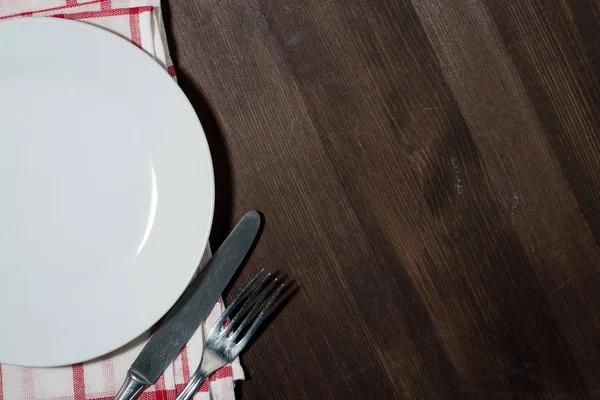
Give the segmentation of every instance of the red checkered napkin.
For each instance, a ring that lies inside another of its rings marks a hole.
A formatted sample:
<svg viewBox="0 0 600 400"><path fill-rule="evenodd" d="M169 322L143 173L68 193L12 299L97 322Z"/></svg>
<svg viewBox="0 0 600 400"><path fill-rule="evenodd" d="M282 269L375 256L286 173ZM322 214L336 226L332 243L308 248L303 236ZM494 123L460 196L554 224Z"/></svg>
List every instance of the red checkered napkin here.
<svg viewBox="0 0 600 400"><path fill-rule="evenodd" d="M26 368L0 363L0 400L97 400L112 399L125 378L126 372L149 338L149 332L135 341L114 352L99 359L67 367L53 368ZM169 55L160 6L160 0L0 0L0 19L15 17L44 16L73 19L96 25L113 32L131 41L151 55L175 77L175 73ZM171 400L185 384L199 363L205 336L223 310L223 305L219 300L204 325L195 334L180 354L153 386L146 390L140 398L144 400ZM238 359L235 362L219 370L201 388L195 400L234 400L234 380L244 379L244 374ZM203 266L211 255L208 248L202 262Z"/></svg>

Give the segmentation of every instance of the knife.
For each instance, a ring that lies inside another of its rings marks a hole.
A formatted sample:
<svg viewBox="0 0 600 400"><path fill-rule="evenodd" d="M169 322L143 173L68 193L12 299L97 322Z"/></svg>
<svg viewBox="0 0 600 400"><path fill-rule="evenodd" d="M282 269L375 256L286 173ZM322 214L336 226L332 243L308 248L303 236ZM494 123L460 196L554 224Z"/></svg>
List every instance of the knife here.
<svg viewBox="0 0 600 400"><path fill-rule="evenodd" d="M255 211L251 211L245 214L208 263L188 287L172 308L168 311L159 327L153 334L128 371L127 378L114 400L131 400L137 398L144 390L148 386L155 382L162 373L175 358L215 305L217 300L244 259L255 239L261 224L260 215Z"/></svg>

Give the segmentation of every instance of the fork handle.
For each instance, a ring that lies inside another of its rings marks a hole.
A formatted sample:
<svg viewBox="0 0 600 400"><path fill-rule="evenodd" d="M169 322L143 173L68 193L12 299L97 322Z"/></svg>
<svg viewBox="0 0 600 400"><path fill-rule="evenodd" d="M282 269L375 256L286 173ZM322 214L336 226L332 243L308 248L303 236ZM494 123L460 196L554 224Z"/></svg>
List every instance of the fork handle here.
<svg viewBox="0 0 600 400"><path fill-rule="evenodd" d="M200 374L194 374L182 390L177 396L175 400L189 400L193 398L193 397L198 391L203 382L208 378L209 374L200 369Z"/></svg>

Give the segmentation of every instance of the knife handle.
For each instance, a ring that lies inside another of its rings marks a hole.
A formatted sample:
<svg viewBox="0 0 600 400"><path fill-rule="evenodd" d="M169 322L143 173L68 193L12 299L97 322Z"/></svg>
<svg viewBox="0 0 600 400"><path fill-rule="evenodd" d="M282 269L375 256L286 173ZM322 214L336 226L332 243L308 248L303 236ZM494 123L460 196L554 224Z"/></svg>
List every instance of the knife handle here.
<svg viewBox="0 0 600 400"><path fill-rule="evenodd" d="M129 370L126 379L121 388L117 394L114 398L114 400L131 400L136 399L143 391L148 386L144 383L133 374Z"/></svg>

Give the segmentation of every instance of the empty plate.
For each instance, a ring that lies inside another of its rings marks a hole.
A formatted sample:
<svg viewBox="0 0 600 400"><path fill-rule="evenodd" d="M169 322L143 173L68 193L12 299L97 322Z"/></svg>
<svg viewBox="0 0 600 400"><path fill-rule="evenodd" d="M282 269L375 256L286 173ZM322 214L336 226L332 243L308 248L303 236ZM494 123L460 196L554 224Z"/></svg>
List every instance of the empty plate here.
<svg viewBox="0 0 600 400"><path fill-rule="evenodd" d="M0 22L0 241L0 362L32 366L59 366L91 359L117 349L150 328L174 303L190 281L206 246L212 219L214 199L213 171L207 141L194 110L173 79L150 56L120 37L84 23L48 18L28 18Z"/></svg>

